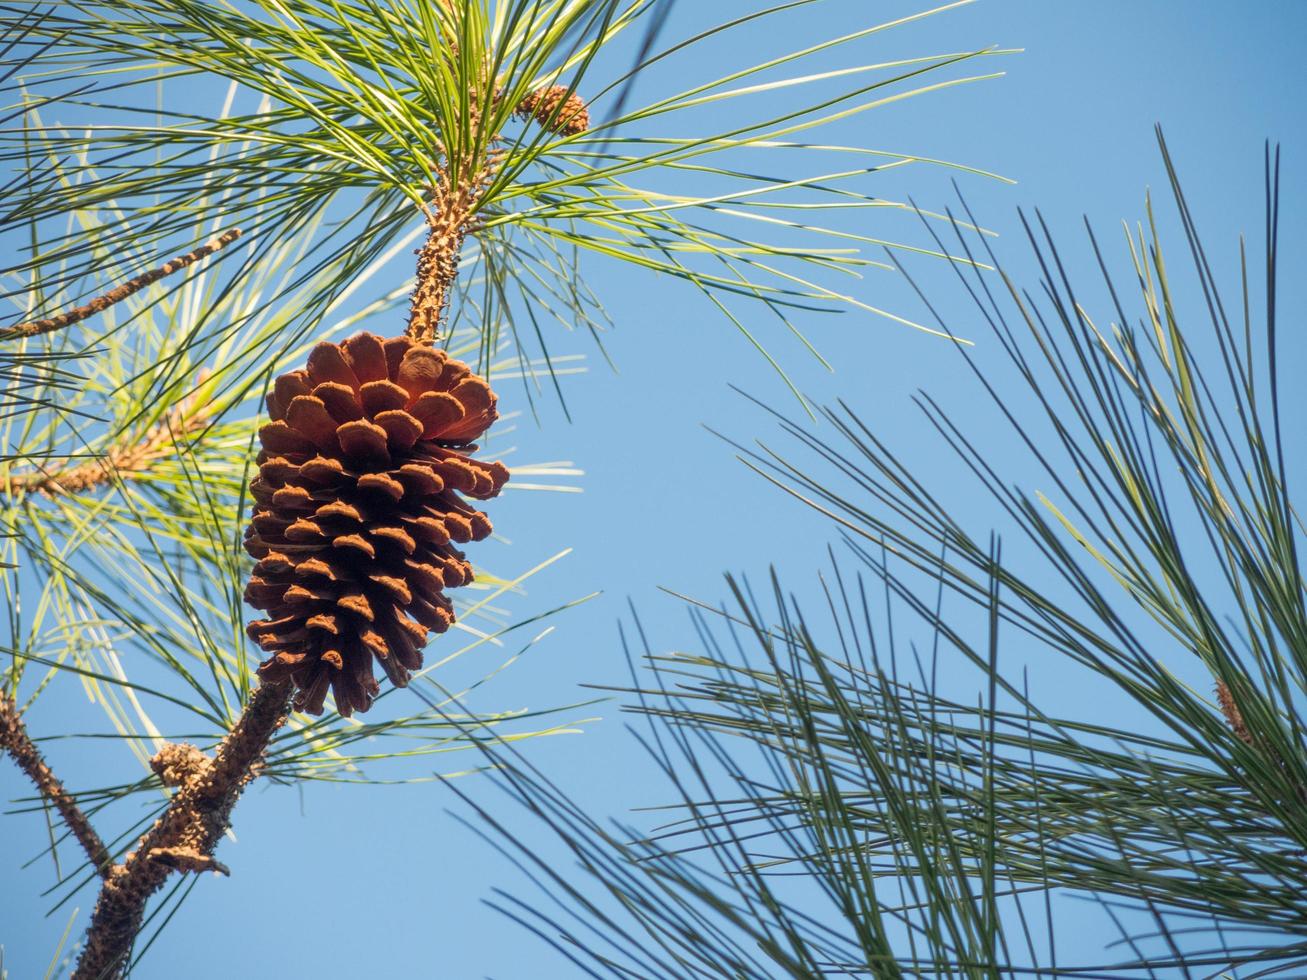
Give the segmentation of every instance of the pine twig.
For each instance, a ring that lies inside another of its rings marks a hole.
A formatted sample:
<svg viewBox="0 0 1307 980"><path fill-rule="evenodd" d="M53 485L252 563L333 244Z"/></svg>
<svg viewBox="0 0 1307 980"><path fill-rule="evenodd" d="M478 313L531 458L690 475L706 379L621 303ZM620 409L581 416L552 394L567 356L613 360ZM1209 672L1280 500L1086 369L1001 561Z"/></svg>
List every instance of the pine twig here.
<svg viewBox="0 0 1307 980"><path fill-rule="evenodd" d="M407 335L421 343L433 344L438 337L447 312L450 291L457 277L459 256L465 238L471 228L482 193L492 177L494 168L493 163L479 169L468 183L454 187L448 179L448 169L441 167L428 210L429 233L426 242L418 252L417 275L411 298Z"/></svg>
<svg viewBox="0 0 1307 980"><path fill-rule="evenodd" d="M473 228L478 206L501 161L500 154L492 150L482 159L464 159L457 169L464 181L456 186L449 180L453 166L440 167L429 204L425 208L430 229L425 245L418 251L417 278L411 297L407 335L422 343L433 344L439 336L447 311L450 291L457 277L459 256L466 236ZM552 86L529 92L513 109L519 117L534 119L543 128L564 136L574 136L587 131L590 123L587 104L564 86ZM474 113L468 129L475 132L479 116ZM449 45L450 56L457 52L457 44L451 41ZM490 138L487 145L494 146L498 134Z"/></svg>
<svg viewBox="0 0 1307 980"><path fill-rule="evenodd" d="M199 752L185 752L185 768L170 764L177 752L157 761L161 779L182 782L165 812L120 864L113 865L105 876L73 980L111 980L122 975L129 964L131 950L143 923L146 904L173 872L228 871L212 854L230 824L231 813L244 788L257 774L270 740L286 721L291 687L289 681L261 684L209 762ZM480 200L500 161L492 150L481 160L465 160L458 170L464 181L456 186L449 179L450 168L441 168L427 217L430 229L426 245L419 251L418 274L412 297L408 336L431 344L436 339L447 309L450 290L457 276L459 254L465 237L473 228ZM25 325L30 336L86 317L175 269L203 257L193 253L139 279L154 276L133 288L136 279L86 306L57 318ZM575 133L586 109L578 100L551 101L548 95L520 111L557 132ZM148 448L126 460L111 460L121 472L144 469L164 444L147 435ZM34 479L29 489L45 488L48 484ZM67 478L55 483L66 488Z"/></svg>
<svg viewBox="0 0 1307 980"><path fill-rule="evenodd" d="M465 182L455 187L449 179L451 167L441 167L426 211L430 230L424 246L418 251L417 278L411 298L407 335L429 345L437 338L446 315L450 291L457 276L459 256L466 236L474 227L476 210L501 161L500 154L492 150L485 161L465 160L458 171L465 176ZM533 119L544 128L561 135L570 136L585 132L589 126L588 108L580 97L560 85L529 92L513 110L517 115ZM488 141L493 145L497 137Z"/></svg>
<svg viewBox="0 0 1307 980"><path fill-rule="evenodd" d="M101 876L107 878L112 862L110 854L73 797L54 774L29 736L15 700L6 692L0 691L0 746L32 781L43 798L54 806Z"/></svg>
<svg viewBox="0 0 1307 980"><path fill-rule="evenodd" d="M142 925L147 902L173 871L228 871L212 854L230 824L232 810L247 784L256 777L271 739L287 720L290 682L262 684L255 689L243 713L206 764L194 765L160 819L139 840L136 848L109 869L101 889L73 980L111 980L122 975L128 966L131 949Z"/></svg>
<svg viewBox="0 0 1307 980"><path fill-rule="evenodd" d="M177 257L126 282L95 298L88 303L48 318L24 322L4 330L0 335L4 339L17 339L35 336L61 329L86 319L125 299L162 278L187 267L220 250L240 237L241 229L233 228L217 236L195 250Z"/></svg>
<svg viewBox="0 0 1307 980"><path fill-rule="evenodd" d="M148 474L153 464L166 457L188 436L207 425L211 414L210 406L198 404L197 391L183 399L170 411L165 419L149 429L139 438L125 438L113 444L100 456L87 462L61 468L47 468L25 473L0 475L0 494L11 495L35 492L50 497L60 494L84 492L118 478L140 477ZM196 379L197 386L203 384L209 373L203 370Z"/></svg>

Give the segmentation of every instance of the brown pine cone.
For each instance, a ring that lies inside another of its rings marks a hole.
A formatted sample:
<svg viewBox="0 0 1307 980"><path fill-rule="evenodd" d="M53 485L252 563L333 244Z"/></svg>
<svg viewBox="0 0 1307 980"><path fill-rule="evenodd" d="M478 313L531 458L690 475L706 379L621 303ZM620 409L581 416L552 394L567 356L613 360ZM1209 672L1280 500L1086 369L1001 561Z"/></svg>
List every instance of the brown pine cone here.
<svg viewBox="0 0 1307 980"><path fill-rule="evenodd" d="M375 656L393 683L403 687L420 664L429 631L444 632L455 619L444 590L472 581L472 568L455 544L489 536L491 522L459 496L485 499L496 496L509 476L504 465L473 460L474 442L497 418L495 397L487 382L462 363L405 337L383 340L363 332L341 344L319 343L309 355L307 368L279 376L267 403L271 421L260 429L259 474L250 485L256 508L245 538L245 549L258 560L245 592L246 602L271 616L248 625L249 636L272 654L257 671L265 681L294 680L296 709L320 714L329 687L342 716L368 709L379 688L371 667Z"/></svg>
<svg viewBox="0 0 1307 980"><path fill-rule="evenodd" d="M541 125L561 135L569 136L582 134L589 129L590 121L587 105L581 97L564 86L553 86L528 93L518 104L515 111L520 116L532 118Z"/></svg>

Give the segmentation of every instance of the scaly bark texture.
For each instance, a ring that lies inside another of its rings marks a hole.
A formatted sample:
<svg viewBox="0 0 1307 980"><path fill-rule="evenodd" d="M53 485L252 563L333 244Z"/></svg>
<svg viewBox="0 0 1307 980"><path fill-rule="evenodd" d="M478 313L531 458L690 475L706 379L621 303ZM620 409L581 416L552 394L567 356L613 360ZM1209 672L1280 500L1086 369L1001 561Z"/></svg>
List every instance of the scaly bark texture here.
<svg viewBox="0 0 1307 980"><path fill-rule="evenodd" d="M43 798L53 805L102 877L110 872L111 856L70 793L53 773L28 735L16 703L6 692L0 691L0 746L32 781Z"/></svg>
<svg viewBox="0 0 1307 980"><path fill-rule="evenodd" d="M171 871L226 870L212 855L229 824L232 808L257 772L271 739L286 720L291 689L289 682L265 683L256 689L238 721L219 745L211 761L201 764L190 754L183 782L161 818L140 838L135 849L107 871L73 980L110 980L121 976L128 964L133 943L141 927L148 899L161 888Z"/></svg>
<svg viewBox="0 0 1307 980"><path fill-rule="evenodd" d="M195 746L188 743L166 743L150 760L150 767L167 787L180 787L192 777L203 772L211 763L211 759Z"/></svg>
<svg viewBox="0 0 1307 980"><path fill-rule="evenodd" d="M449 301L449 294L457 276L459 256L481 195L490 176L489 169L482 169L473 180L451 188L448 170L441 167L429 205L428 222L430 230L425 244L418 253L417 278L411 298L407 336L422 344L432 345L439 335Z"/></svg>
<svg viewBox="0 0 1307 980"><path fill-rule="evenodd" d="M86 319L125 299L149 285L171 274L187 267L218 251L237 239L243 233L238 229L230 229L193 251L177 257L116 287L86 304L64 312L52 317L21 323L3 331L4 340L34 336L58 330Z"/></svg>
<svg viewBox="0 0 1307 980"><path fill-rule="evenodd" d="M210 415L208 406L198 404L195 394L180 401L169 413L167 418L148 430L140 437L128 437L112 444L102 456L76 465L0 476L0 491L10 495L35 492L46 496L84 492L116 479L127 479L145 476L156 462L171 455L189 436L207 425ZM202 384L207 372L201 372L196 381Z"/></svg>

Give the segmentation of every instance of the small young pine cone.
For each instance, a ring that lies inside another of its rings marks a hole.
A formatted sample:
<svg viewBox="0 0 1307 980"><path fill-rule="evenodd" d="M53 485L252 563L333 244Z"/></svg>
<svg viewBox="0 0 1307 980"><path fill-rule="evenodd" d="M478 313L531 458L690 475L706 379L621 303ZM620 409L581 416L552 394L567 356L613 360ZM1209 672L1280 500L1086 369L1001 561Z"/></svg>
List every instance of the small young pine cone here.
<svg viewBox="0 0 1307 980"><path fill-rule="evenodd" d="M590 125L588 109L582 98L564 86L554 86L529 93L519 102L516 111L518 115L535 119L540 125L564 136L578 135L587 131Z"/></svg>
<svg viewBox="0 0 1307 980"><path fill-rule="evenodd" d="M472 581L472 569L454 543L483 539L492 532L490 521L458 496L486 499L496 495L509 477L503 463L472 460L473 443L497 418L496 399L487 382L444 352L402 337L385 340L362 332L341 344L319 343L310 354L307 368L278 377L267 404L272 421L261 428L260 472L250 487L257 506L245 537L245 549L258 560L245 592L247 603L272 615L249 625L248 634L272 655L258 669L264 681L292 680L296 686L295 709L320 714L329 687L342 716L368 709L379 688L371 667L375 656L393 683L403 687L418 668L429 631L444 632L454 621L453 607L443 591Z"/></svg>
<svg viewBox="0 0 1307 980"><path fill-rule="evenodd" d="M1253 745L1254 740L1245 723L1240 710L1229 688L1224 681L1218 681L1216 691L1219 706L1231 729L1238 739L1249 746Z"/></svg>

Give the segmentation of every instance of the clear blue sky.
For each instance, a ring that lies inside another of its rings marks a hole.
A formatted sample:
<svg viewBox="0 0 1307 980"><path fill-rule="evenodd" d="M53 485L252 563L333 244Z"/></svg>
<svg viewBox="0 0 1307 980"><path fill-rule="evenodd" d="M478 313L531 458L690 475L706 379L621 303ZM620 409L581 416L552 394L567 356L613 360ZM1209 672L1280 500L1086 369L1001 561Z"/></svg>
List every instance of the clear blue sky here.
<svg viewBox="0 0 1307 980"><path fill-rule="evenodd" d="M1007 77L858 116L829 140L959 160L1013 177L1016 187L969 177L963 185L970 202L1016 255L1015 208L1038 205L1054 225L1075 236L1081 213L1110 235L1121 219L1140 217L1145 187L1165 185L1151 127L1162 122L1206 235L1228 257L1238 233L1260 234L1262 140L1269 137L1284 147L1283 323L1296 329L1306 298L1295 270L1307 256L1302 191L1307 163L1302 97L1307 90L1307 4L1285 0L1236 4L1201 0L985 0L876 40L866 60L1002 45L1026 50L1001 62ZM823 565L831 529L746 470L703 423L744 441L776 434L765 416L728 389L732 383L784 406L782 389L762 361L691 290L604 265L596 283L619 327L608 342L620 374L598 362L567 390L574 423L549 407L539 428L524 424L519 441L523 459L572 459L586 471L583 495L508 494L495 509L496 528L514 541L502 564L524 568L569 545L575 551L554 572L533 582L524 612L601 589L603 597L561 619L547 643L479 694L475 708L543 707L581 697L578 685L623 680L615 623L632 597L659 648L690 647L694 640L680 604L658 592L660 585L709 600L722 598L724 569L762 575L773 562L796 584ZM455 797L438 783L412 787L255 789L236 811L237 842L224 842L221 857L234 870L231 879L205 879L143 964L141 977L299 976L565 978L576 972L524 932L479 903L493 886L524 887L512 870L445 812ZM920 386L965 404L959 363L949 346L888 322L853 313L813 320L810 333L838 371L831 376L778 342L804 389L823 402L844 396L929 476L937 464L908 398ZM668 799L610 706L585 735L542 743L532 758L600 815ZM48 881L48 868L15 871L40 845L39 817L9 818L0 837L0 937L11 978L39 976L66 921L65 912L43 920L28 898ZM843 32L926 5L831 0L813 7L807 27L815 35ZM917 168L887 181L883 193L939 208L951 199L950 174ZM760 6L753 0L701 4L682 0L665 37ZM888 274L869 273L855 295L873 305L918 313L907 289ZM9 800L28 791L11 766L0 767L0 794ZM1033 682L1056 698L1068 680L1052 663ZM948 270L919 262L913 267L925 286L947 283ZM79 763L56 744L50 752L76 786ZM690 57L680 64L685 77L707 76L719 67ZM907 219L891 219L869 232L911 235ZM516 819L516 828L550 846L542 830ZM1086 950L1097 946L1096 919L1086 918ZM1014 446L1001 465L1022 465ZM1291 365L1304 367L1301 339Z"/></svg>

